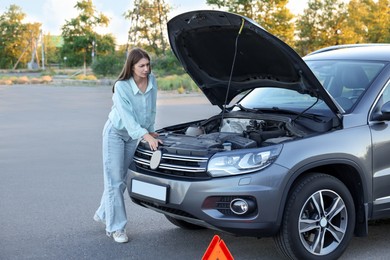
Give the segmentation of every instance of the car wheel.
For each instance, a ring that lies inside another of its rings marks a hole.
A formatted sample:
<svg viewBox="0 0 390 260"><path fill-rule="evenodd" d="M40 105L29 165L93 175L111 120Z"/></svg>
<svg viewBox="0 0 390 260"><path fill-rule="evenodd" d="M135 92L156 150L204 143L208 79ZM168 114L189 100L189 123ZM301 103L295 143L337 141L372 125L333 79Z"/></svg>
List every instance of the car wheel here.
<svg viewBox="0 0 390 260"><path fill-rule="evenodd" d="M204 229L204 227L197 225L181 220L177 219L167 215L164 216L170 221L170 222L178 227L183 228L181 229L193 230Z"/></svg>
<svg viewBox="0 0 390 260"><path fill-rule="evenodd" d="M316 173L308 176L299 181L293 188L287 201L282 223L279 233L274 238L275 243L279 250L283 254L291 259L336 259L340 257L349 243L352 237L355 224L355 209L353 199L347 187L339 180L329 175Z"/></svg>

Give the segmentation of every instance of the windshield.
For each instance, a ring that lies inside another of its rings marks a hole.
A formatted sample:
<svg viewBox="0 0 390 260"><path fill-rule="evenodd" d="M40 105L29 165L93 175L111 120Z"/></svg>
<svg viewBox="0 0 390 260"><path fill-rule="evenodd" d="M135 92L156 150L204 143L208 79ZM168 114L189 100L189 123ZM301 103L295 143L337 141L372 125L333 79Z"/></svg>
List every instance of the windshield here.
<svg viewBox="0 0 390 260"><path fill-rule="evenodd" d="M239 102L240 105L246 108L253 109L260 109L283 110L287 110L293 112L299 113L310 108L311 113L318 114L323 114L325 110L330 113L330 110L323 101L309 95L305 94L298 93L297 91L287 89L271 87L264 87L256 89L252 91Z"/></svg>
<svg viewBox="0 0 390 260"><path fill-rule="evenodd" d="M365 61L346 61L332 60L320 61L315 60L313 61L305 61L319 81L340 106L347 112L349 112L359 100L385 65L385 64L379 62Z"/></svg>
<svg viewBox="0 0 390 260"><path fill-rule="evenodd" d="M372 82L383 68L385 64L377 62L357 61L345 61L328 60L324 61L307 61L308 65L319 81L334 99L343 109L347 113L351 111L354 106L365 92ZM323 101L311 96L307 94L302 94L296 91L287 89L272 87L261 87L252 91L242 99L239 103L242 107L253 109L287 110L299 113L302 112L316 114L326 114L330 113L330 109Z"/></svg>

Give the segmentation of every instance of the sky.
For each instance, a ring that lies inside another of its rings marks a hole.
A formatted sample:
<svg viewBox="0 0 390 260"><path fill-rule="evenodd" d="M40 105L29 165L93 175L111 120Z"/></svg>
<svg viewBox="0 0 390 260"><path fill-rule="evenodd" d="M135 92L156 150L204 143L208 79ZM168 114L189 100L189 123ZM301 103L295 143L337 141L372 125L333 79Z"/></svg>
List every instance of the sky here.
<svg viewBox="0 0 390 260"><path fill-rule="evenodd" d="M61 35L61 28L65 23L79 14L78 10L73 9L78 0L0 0L0 14L2 14L13 4L19 6L26 15L25 22L38 22L42 24L42 29L44 34ZM132 8L133 4L133 0L92 0L97 11L102 12L110 18L110 25L106 28L100 29L99 32L103 34L112 33L116 39L118 44L125 44L127 39L127 33L131 23L123 17L123 13ZM206 0L201 1L197 0L165 0L173 9L168 19L178 14L193 10L213 9L206 5ZM302 12L306 4L307 0L290 0L288 6L292 12L296 14Z"/></svg>

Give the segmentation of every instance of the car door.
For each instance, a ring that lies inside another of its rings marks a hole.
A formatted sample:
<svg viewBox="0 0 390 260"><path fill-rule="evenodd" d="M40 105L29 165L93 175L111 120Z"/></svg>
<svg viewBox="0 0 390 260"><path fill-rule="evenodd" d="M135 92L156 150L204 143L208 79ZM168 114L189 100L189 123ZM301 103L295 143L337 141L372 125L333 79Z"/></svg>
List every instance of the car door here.
<svg viewBox="0 0 390 260"><path fill-rule="evenodd" d="M390 216L390 121L385 121L381 122L372 122L371 126L373 159L373 217L381 217ZM378 100L373 113L378 112L381 106L387 102L390 102L390 82L389 79L381 95Z"/></svg>

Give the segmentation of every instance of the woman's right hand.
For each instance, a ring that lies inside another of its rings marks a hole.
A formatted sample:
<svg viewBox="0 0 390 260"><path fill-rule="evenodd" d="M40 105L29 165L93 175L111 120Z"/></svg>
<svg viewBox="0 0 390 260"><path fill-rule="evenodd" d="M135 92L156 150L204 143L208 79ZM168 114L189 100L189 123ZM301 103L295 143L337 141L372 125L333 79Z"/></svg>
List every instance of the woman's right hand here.
<svg viewBox="0 0 390 260"><path fill-rule="evenodd" d="M149 134L153 137L157 139L159 136L159 134L155 132L149 132Z"/></svg>
<svg viewBox="0 0 390 260"><path fill-rule="evenodd" d="M156 139L150 134L148 133L143 136L143 139L148 142L149 145L151 150L153 151L157 150L159 143L162 144L162 141L158 139Z"/></svg>

